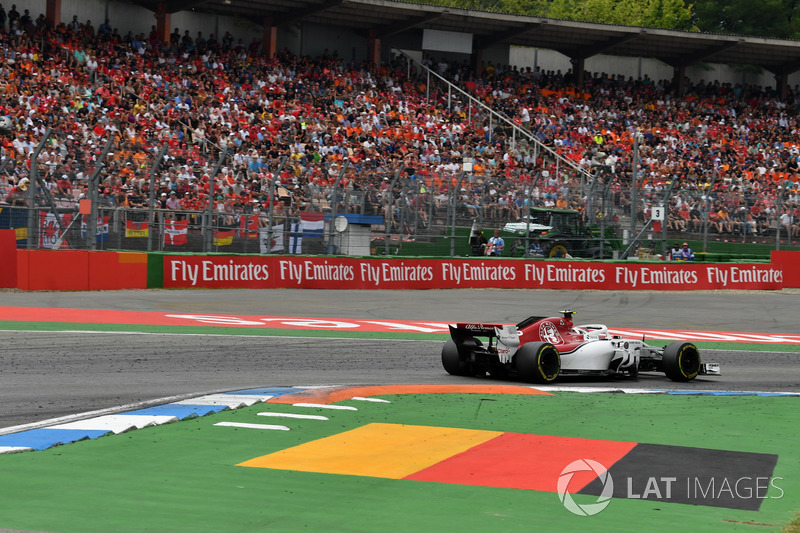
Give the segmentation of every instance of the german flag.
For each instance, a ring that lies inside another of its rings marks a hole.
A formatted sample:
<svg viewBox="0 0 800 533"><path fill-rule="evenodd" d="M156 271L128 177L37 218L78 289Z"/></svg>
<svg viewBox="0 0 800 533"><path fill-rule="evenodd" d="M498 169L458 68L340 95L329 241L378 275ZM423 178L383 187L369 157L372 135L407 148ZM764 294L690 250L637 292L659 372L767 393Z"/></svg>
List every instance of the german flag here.
<svg viewBox="0 0 800 533"><path fill-rule="evenodd" d="M218 246L222 246L231 245L235 234L237 230L215 230L214 232L213 245Z"/></svg>
<svg viewBox="0 0 800 533"><path fill-rule="evenodd" d="M125 237L148 237L149 233L149 225L147 221L138 221L126 220L126 230Z"/></svg>
<svg viewBox="0 0 800 533"><path fill-rule="evenodd" d="M626 499L637 499L758 511L767 488L765 480L770 480L779 456L770 454L641 443L460 428L378 423L371 423L363 426L242 462L238 466L422 481L453 484L557 492L566 485L571 493ZM762 495L753 496L759 489ZM606 471L613 480L608 481Z"/></svg>

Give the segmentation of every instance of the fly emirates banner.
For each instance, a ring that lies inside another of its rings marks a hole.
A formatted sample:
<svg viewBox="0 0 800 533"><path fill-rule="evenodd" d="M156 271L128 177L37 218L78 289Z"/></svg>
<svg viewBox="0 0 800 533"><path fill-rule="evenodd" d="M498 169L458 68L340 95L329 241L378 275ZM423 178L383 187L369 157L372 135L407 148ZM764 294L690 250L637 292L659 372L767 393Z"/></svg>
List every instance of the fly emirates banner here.
<svg viewBox="0 0 800 533"><path fill-rule="evenodd" d="M492 288L631 290L710 290L721 289L780 290L783 286L783 272L781 268L768 264L707 264L690 262L670 263L606 263L488 259L395 259L328 257L238 256L164 256L164 288L302 288L325 289L411 289Z"/></svg>

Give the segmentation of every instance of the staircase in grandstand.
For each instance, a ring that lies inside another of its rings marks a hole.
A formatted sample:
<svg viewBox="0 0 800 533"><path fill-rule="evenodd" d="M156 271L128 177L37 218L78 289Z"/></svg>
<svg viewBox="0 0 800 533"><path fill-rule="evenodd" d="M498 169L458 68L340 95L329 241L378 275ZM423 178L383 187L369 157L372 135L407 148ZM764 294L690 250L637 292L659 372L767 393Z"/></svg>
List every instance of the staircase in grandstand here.
<svg viewBox="0 0 800 533"><path fill-rule="evenodd" d="M544 163L555 162L558 167L565 167L579 174L587 182L590 178L590 173L584 168L569 159L564 157L538 139L528 130L504 114L484 104L479 98L445 78L402 50L394 50L424 72L427 79L426 86L430 88L432 79L441 83L448 89L448 111L456 95L465 100L478 112L484 113L489 116L490 124L495 121L502 123L507 127L512 129L512 142L516 144L522 141L529 143L536 153L537 159L542 156ZM490 125L490 136L492 130Z"/></svg>

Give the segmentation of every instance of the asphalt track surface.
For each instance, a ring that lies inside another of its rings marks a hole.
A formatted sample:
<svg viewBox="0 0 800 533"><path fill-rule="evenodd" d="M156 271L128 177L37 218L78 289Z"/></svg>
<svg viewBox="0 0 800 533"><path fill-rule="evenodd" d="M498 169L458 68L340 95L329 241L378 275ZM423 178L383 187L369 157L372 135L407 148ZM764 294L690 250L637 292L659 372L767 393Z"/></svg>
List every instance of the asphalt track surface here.
<svg viewBox="0 0 800 533"><path fill-rule="evenodd" d="M263 386L474 383L475 379L450 376L443 371L439 358L442 342L406 340L59 332L0 331L0 429L90 411L156 401L163 398ZM799 291L759 292L645 292L494 290L402 291L329 291L299 290L163 290L59 293L0 292L0 305L103 310L152 311L182 313L445 321L475 321L515 323L529 315L556 315L565 308L577 311L577 323L604 323L612 327L649 328L766 333L798 333L797 316ZM717 350L704 352L704 361L721 363L724 376L697 379L689 385L671 383L662 376L641 376L637 381L576 378L562 381L561 385L636 387L650 389L688 388L710 390L800 392L800 351L770 352L768 346L762 351Z"/></svg>

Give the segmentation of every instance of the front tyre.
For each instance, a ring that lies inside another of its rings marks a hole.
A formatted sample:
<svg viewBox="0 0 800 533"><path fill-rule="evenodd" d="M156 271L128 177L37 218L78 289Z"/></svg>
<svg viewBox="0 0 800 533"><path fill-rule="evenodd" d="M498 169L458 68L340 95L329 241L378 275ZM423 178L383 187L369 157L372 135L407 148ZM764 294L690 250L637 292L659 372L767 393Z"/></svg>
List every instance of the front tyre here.
<svg viewBox="0 0 800 533"><path fill-rule="evenodd" d="M515 355L515 363L518 376L523 381L542 384L552 383L558 378L561 368L560 354L552 344L532 342L524 344L520 348Z"/></svg>
<svg viewBox="0 0 800 533"><path fill-rule="evenodd" d="M701 365L701 358L698 350L694 344L687 342L673 342L665 348L662 358L662 363L663 369L666 375L670 380L678 382L687 382L692 380L698 375Z"/></svg>

